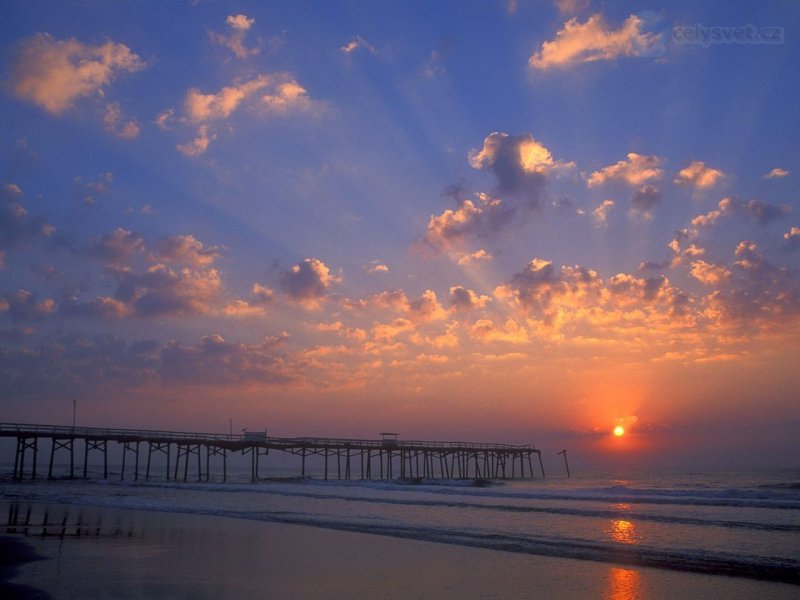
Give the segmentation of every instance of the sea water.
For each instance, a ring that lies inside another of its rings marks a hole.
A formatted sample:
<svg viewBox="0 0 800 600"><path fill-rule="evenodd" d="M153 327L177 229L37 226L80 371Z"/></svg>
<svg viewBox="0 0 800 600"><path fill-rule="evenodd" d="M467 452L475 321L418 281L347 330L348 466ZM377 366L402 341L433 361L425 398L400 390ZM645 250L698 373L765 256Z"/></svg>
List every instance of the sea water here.
<svg viewBox="0 0 800 600"><path fill-rule="evenodd" d="M20 506L47 506L51 514L28 516L29 526L41 526L42 516L53 534L53 523L74 528L75 507L93 506L221 516L262 521L295 524L547 556L551 556L754 578L800 584L800 470L787 469L606 472L577 473L572 478L558 477L517 480L324 480L319 477L262 479L251 483L243 470L225 482L121 481L112 475L110 479L13 481L6 476L0 484L0 497L9 507L8 524L21 524Z"/></svg>

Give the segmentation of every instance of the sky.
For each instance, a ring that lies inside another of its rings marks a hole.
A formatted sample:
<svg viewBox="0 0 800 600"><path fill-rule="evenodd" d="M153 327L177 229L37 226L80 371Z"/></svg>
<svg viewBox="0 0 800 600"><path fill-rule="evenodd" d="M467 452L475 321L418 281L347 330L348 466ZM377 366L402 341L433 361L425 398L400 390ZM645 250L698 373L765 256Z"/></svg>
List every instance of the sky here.
<svg viewBox="0 0 800 600"><path fill-rule="evenodd" d="M397 431L402 438L531 443L550 454L567 447L575 465L795 465L800 455L800 204L798 198L800 107L800 6L795 2L596 2L591 0L450 2L9 1L4 6L0 34L0 385L3 422L70 424L75 400L78 425L221 432L248 427L279 436L317 435L374 439L380 431Z"/></svg>

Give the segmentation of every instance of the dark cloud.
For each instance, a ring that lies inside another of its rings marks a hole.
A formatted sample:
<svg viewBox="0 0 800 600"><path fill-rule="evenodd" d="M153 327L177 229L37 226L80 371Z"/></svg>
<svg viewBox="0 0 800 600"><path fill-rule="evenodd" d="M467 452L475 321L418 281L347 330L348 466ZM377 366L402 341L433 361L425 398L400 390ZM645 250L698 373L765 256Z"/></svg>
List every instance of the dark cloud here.
<svg viewBox="0 0 800 600"><path fill-rule="evenodd" d="M162 379L167 382L218 385L235 384L255 381L265 383L287 383L293 381L281 352L281 348L287 336L283 334L278 336L270 337L259 344L246 344L239 342L227 342L219 335L204 336L196 345L187 346L177 342L171 342L162 348L159 372Z"/></svg>
<svg viewBox="0 0 800 600"><path fill-rule="evenodd" d="M737 327L746 327L773 328L800 319L800 285L797 272L771 263L758 251L755 243L744 241L738 245L735 252L736 260L733 266L732 275L724 285L709 296L708 303L721 324Z"/></svg>
<svg viewBox="0 0 800 600"><path fill-rule="evenodd" d="M649 185L645 185L635 191L631 199L631 209L638 214L645 216L652 216L652 211L659 203L661 199L661 193L655 186Z"/></svg>
<svg viewBox="0 0 800 600"><path fill-rule="evenodd" d="M13 349L0 345L0 387L10 393L39 397L55 394L62 396L80 392L91 395L122 387L135 388L151 385L198 384L215 386L247 382L270 384L287 384L296 379L287 366L283 348L286 334L270 337L258 344L230 343L218 335L204 336L194 346L175 342L162 343L154 340L127 341L112 335L87 336L72 334L42 340Z"/></svg>
<svg viewBox="0 0 800 600"><path fill-rule="evenodd" d="M53 230L43 218L29 215L27 210L17 201L22 194L21 190L14 184L3 184L0 188L0 250L7 249L25 240L49 234Z"/></svg>
<svg viewBox="0 0 800 600"><path fill-rule="evenodd" d="M449 291L449 303L451 307L456 310L469 310L482 307L491 300L488 296L480 296L472 290L459 286L452 286Z"/></svg>
<svg viewBox="0 0 800 600"><path fill-rule="evenodd" d="M128 306L133 315L151 317L202 314L210 312L219 299L222 288L220 276L216 269L174 269L165 265L160 264L149 267L144 273L135 273L126 269L117 269L112 272L119 285L114 294L114 299Z"/></svg>
<svg viewBox="0 0 800 600"><path fill-rule="evenodd" d="M279 280L281 288L287 296L293 300L304 302L315 302L324 298L330 286L337 278L331 274L329 268L320 260L313 258L308 258L282 273Z"/></svg>
<svg viewBox="0 0 800 600"><path fill-rule="evenodd" d="M27 290L22 289L15 291L6 293L0 297L0 314L7 313L14 322L26 322L39 320L53 313L56 309L56 303L51 299L37 300L36 295Z"/></svg>
<svg viewBox="0 0 800 600"><path fill-rule="evenodd" d="M477 194L476 201L464 200L456 210L447 209L439 215L432 215L428 223L425 243L432 248L439 250L462 247L472 240L490 238L505 228L512 220L516 211L513 207L499 199L492 198L485 194Z"/></svg>
<svg viewBox="0 0 800 600"><path fill-rule="evenodd" d="M135 255L144 252L145 248L144 240L141 235L121 228L117 228L111 232L92 240L88 247L89 255L110 265L121 265L128 264Z"/></svg>
<svg viewBox="0 0 800 600"><path fill-rule="evenodd" d="M572 163L561 163L554 160L549 150L530 134L512 135L496 131L485 138L482 149L470 152L469 159L470 165L476 169L490 171L497 179L497 192L500 196L508 194L523 197L528 205L539 206L544 196L544 190L546 183L546 175L554 170L573 167Z"/></svg>

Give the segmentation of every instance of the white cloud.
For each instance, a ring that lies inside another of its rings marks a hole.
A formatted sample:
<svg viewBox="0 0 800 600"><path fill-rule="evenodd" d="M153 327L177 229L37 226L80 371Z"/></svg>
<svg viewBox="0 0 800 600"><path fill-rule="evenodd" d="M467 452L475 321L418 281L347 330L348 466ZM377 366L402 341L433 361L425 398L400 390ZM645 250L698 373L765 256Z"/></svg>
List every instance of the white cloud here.
<svg viewBox="0 0 800 600"><path fill-rule="evenodd" d="M84 44L74 39L58 40L46 33L38 33L20 44L18 53L12 65L10 83L13 92L20 99L31 101L51 113L59 114L72 106L78 98L93 95L102 96L105 89L119 73L137 71L145 67L145 63L125 45L110 41L96 46Z"/></svg>
<svg viewBox="0 0 800 600"><path fill-rule="evenodd" d="M585 23L580 23L575 17L565 23L562 29L558 31L554 40L544 42L539 50L529 58L529 67L537 69L564 68L579 63L616 59L621 56L637 56L649 54L654 46L661 41L661 35L642 31L645 22L638 16L632 15L627 18L619 29L610 29L602 15L598 13L590 17Z"/></svg>

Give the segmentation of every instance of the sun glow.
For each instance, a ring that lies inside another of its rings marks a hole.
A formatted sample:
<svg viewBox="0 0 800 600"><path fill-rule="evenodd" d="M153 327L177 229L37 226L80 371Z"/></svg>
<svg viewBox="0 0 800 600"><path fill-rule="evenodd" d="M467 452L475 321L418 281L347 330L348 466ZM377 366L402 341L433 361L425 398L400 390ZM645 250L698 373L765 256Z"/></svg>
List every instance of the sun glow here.
<svg viewBox="0 0 800 600"><path fill-rule="evenodd" d="M625 432L625 429L620 425L619 425L614 428L613 432L614 436L619 437L623 436Z"/></svg>

